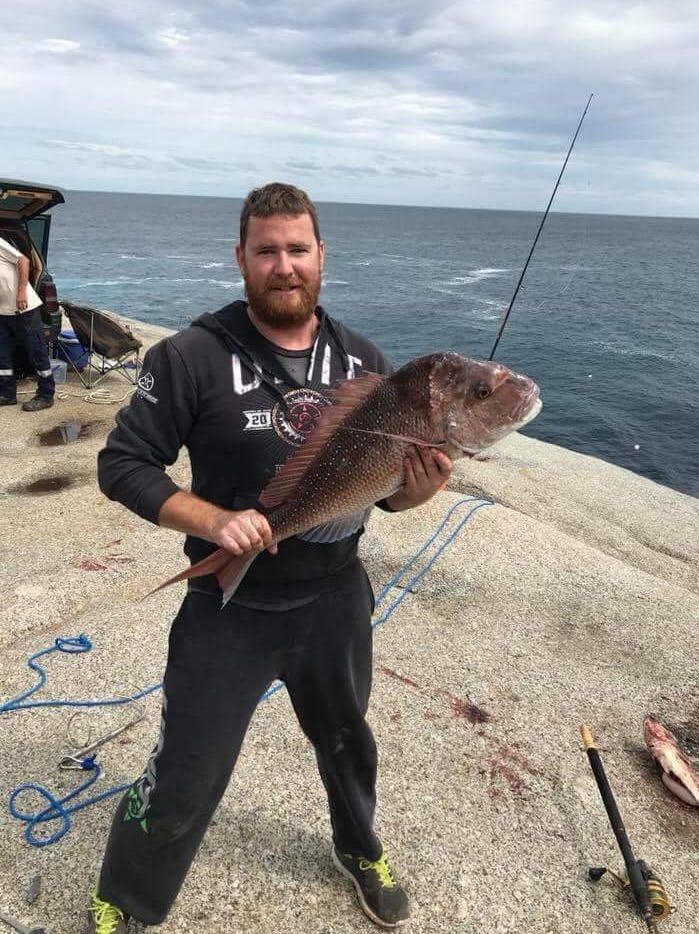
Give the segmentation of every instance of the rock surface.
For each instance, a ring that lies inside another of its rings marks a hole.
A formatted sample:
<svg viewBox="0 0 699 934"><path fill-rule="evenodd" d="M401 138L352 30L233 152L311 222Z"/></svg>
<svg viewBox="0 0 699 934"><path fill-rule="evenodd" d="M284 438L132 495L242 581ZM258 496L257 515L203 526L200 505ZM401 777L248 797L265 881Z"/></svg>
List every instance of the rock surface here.
<svg viewBox="0 0 699 934"><path fill-rule="evenodd" d="M516 435L477 460L459 464L447 489L418 511L373 516L361 549L377 595L455 508L436 540L411 569L422 570L453 531L453 539L413 587L390 586L376 612L374 688L370 716L380 750L378 827L414 903L411 929L417 932L591 934L642 930L619 888L606 879L594 886L585 879L588 865L622 866L580 739L579 724L586 721L597 739L635 850L657 869L678 912L666 923L668 934L696 933L699 914L699 810L682 806L662 786L642 744L642 718L651 712L683 738L690 753L699 751L699 681L695 659L699 619L699 502L598 460ZM2 606L0 650L0 704L36 683L26 659L61 636L88 635L94 648L84 655L53 653L41 660L49 679L37 699L100 699L124 695L161 681L168 627L182 594L181 585L144 600L144 593L183 566L180 534L152 527L100 495L95 482L95 458L119 406L84 402L87 393L73 376L63 388L71 394L41 414L0 409L0 530ZM259 705L232 783L163 931L334 934L376 930L357 909L352 891L330 865L328 812L312 755L283 691ZM71 832L50 847L31 848L6 808L10 791L23 782L37 782L62 797L84 780L86 774L56 769L68 745L69 708L49 708L0 714L0 910L57 934L80 932L87 895L95 883L116 797L74 814ZM93 792L131 781L139 772L158 732L158 692L146 699L144 720L99 753L103 773ZM128 707L85 710L70 725L71 736L100 735L132 716ZM40 436L72 418L87 426L76 443L42 446ZM135 332L148 344L168 332L133 321ZM30 909L25 901L28 882L41 874L42 894ZM130 389L124 380L112 376L101 385L119 397ZM30 791L16 805L32 813L45 805ZM183 456L171 472L186 487L188 466ZM468 496L492 498L457 529L477 503Z"/></svg>

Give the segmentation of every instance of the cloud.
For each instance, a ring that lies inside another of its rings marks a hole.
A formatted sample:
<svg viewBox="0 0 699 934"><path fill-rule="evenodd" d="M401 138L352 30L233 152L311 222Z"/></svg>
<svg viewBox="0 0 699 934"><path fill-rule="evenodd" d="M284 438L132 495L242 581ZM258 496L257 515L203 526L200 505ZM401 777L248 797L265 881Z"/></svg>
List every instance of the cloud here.
<svg viewBox="0 0 699 934"><path fill-rule="evenodd" d="M77 51L80 47L80 42L74 40L62 39L57 39L47 38L39 42L37 48L37 52L47 52L55 54L64 54Z"/></svg>
<svg viewBox="0 0 699 934"><path fill-rule="evenodd" d="M24 176L35 171L71 187L145 186L145 190L219 191L223 177L235 196L252 184L286 172L313 185L314 195L332 200L370 200L539 209L546 198L590 90L596 95L557 200L558 208L643 211L643 201L699 214L699 191L687 191L692 169L686 156L699 148L694 116L699 70L699 10L684 0L642 5L626 0L531 0L518 6L509 0L324 0L291 5L285 0L202 0L194 4L180 0L127 0L107 9L82 0L60 9L46 0L6 0L0 13L3 47L0 76L6 102L0 137L7 162ZM23 63L37 51L36 34L57 37L41 40L42 73L27 71ZM47 150L45 136L70 143ZM54 105L45 108L47 86ZM32 118L42 112L42 127Z"/></svg>

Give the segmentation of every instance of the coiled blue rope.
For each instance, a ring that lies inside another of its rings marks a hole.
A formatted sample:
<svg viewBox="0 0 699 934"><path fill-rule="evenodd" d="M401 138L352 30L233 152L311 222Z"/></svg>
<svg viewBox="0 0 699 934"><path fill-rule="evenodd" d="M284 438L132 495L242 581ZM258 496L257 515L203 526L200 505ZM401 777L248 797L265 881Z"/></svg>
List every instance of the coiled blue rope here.
<svg viewBox="0 0 699 934"><path fill-rule="evenodd" d="M89 788L99 779L101 772L94 755L83 760L82 768L90 773L88 779L63 798L57 798L42 786L34 783L24 783L13 790L9 797L8 808L11 815L26 824L24 835L28 843L35 847L45 847L62 838L73 827L70 815L104 799L123 792L131 787L130 783L118 785L66 808L68 804ZM412 588L428 571L477 510L494 503L474 497L464 497L451 506L434 532L381 590L376 600L376 610L380 607L393 587L400 587L402 592L372 624L373 629L386 621L405 598ZM33 654L27 662L29 668L38 673L39 679L35 685L0 706L0 713L43 707L88 707L121 705L146 696L160 689L163 683L158 683L132 695L121 698L98 701L26 701L46 684L47 674L36 660L55 651L73 654L85 653L92 648L92 643L84 633L74 638L57 638L53 644ZM402 579L437 540L455 512L465 505L471 506L446 538L436 549L427 562L403 584L397 583ZM32 791L48 802L48 806L32 814L20 810L15 803L19 795ZM39 825L60 820L59 828L47 837L37 836L36 829ZM261 704L286 686L281 681L266 691L259 700Z"/></svg>

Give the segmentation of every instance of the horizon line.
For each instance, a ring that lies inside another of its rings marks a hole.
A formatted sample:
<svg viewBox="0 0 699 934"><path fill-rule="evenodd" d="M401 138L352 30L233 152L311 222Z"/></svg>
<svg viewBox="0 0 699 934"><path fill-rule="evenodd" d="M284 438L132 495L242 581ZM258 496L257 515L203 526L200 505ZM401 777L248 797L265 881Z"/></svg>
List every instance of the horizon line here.
<svg viewBox="0 0 699 934"><path fill-rule="evenodd" d="M460 211L481 211L507 213L543 213L544 208L497 208L454 206L423 204L400 204L384 202L344 201L331 201L319 199L313 199L314 204L348 205L357 206L441 210ZM205 198L222 200L243 201L246 196L224 195L219 194L183 193L97 189L62 188L63 192L125 195L144 195L151 197ZM658 214L607 212L576 210L556 210L552 208L550 214L608 217L619 217L682 220L699 220L699 216Z"/></svg>

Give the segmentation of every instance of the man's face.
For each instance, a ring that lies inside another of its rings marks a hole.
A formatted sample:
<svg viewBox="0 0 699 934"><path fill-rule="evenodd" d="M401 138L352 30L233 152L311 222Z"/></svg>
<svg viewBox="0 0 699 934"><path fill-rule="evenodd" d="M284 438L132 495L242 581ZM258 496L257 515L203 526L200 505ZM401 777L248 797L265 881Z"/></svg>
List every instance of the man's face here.
<svg viewBox="0 0 699 934"><path fill-rule="evenodd" d="M247 297L252 311L265 323L276 327L301 324L310 319L314 313L320 289L324 252L324 244L316 240L310 215L306 213L298 216L275 215L268 217L250 217L248 225L245 247L236 246L236 257L245 283Z"/></svg>

